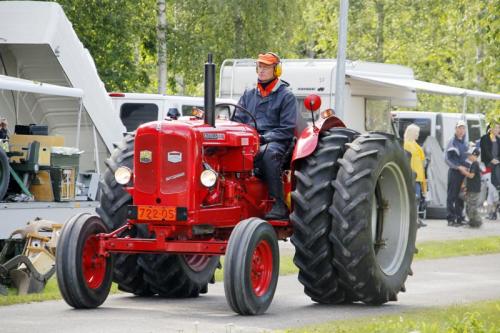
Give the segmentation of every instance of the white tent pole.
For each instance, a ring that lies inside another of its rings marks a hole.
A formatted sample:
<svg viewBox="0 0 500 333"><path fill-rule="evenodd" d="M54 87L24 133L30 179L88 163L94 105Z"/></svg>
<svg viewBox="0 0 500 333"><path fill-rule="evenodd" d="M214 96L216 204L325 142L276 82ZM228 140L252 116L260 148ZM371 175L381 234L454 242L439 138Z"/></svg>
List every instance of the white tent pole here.
<svg viewBox="0 0 500 333"><path fill-rule="evenodd" d="M100 174L100 164L98 147L97 138L96 128L94 124L92 127L93 131L94 145L94 151L96 167L96 171L99 176Z"/></svg>
<svg viewBox="0 0 500 333"><path fill-rule="evenodd" d="M465 115L467 107L467 94L464 94L463 99L463 104L462 115L464 119L465 117Z"/></svg>
<svg viewBox="0 0 500 333"><path fill-rule="evenodd" d="M348 16L349 0L341 0L340 3L339 28L338 37L337 58L336 69L335 100L335 112L340 118L344 118L344 106L345 74L345 62L346 54L347 36L348 20Z"/></svg>
<svg viewBox="0 0 500 333"><path fill-rule="evenodd" d="M78 114L77 125L76 142L76 148L78 148L79 150L80 136L81 118L83 106L83 100L81 97L80 102L80 104Z"/></svg>

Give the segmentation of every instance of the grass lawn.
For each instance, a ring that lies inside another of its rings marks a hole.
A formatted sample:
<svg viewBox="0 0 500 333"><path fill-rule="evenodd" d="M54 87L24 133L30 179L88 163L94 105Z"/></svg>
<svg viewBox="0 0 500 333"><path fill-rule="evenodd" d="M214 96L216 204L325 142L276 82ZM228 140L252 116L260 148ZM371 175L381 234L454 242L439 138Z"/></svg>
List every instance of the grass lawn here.
<svg viewBox="0 0 500 333"><path fill-rule="evenodd" d="M359 318L348 320L338 321L286 330L283 332L290 333L346 333L350 332L363 333L399 333L403 332L412 333L500 333L500 300L494 301L480 302L443 308L435 308L423 310L417 310L395 315Z"/></svg>
<svg viewBox="0 0 500 333"><path fill-rule="evenodd" d="M17 289L9 289L9 296L0 296L0 306L7 305L44 301L51 300L58 300L62 298L58 288L56 278L54 277L48 281L46 286L43 292L37 294L17 295ZM111 289L111 293L115 293L119 292L116 284L113 283Z"/></svg>
<svg viewBox="0 0 500 333"><path fill-rule="evenodd" d="M487 237L461 240L437 241L430 241L418 243L416 248L420 249L414 260L434 259L458 256L477 255L496 253L500 253L500 236ZM16 295L16 290L11 289L8 296L0 296L0 306L21 303L59 299L61 298L55 278L52 278L48 283L43 293L20 296ZM284 255L280 257L280 275L296 274L298 270L293 262L293 256L289 255ZM216 281L223 281L223 270L216 270ZM112 292L118 292L116 285L113 285Z"/></svg>
<svg viewBox="0 0 500 333"><path fill-rule="evenodd" d="M477 255L496 253L500 253L500 236L491 236L487 237L460 240L438 241L429 241L417 243L418 252L415 257L416 260L431 259L443 258L460 256Z"/></svg>

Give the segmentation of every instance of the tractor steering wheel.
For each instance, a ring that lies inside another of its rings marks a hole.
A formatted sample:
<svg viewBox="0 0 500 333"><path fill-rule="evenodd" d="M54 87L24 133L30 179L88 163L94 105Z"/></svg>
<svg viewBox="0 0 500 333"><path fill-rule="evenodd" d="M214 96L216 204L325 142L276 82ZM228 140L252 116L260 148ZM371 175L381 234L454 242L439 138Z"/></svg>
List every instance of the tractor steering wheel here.
<svg viewBox="0 0 500 333"><path fill-rule="evenodd" d="M256 119L248 110L241 106L237 104L231 103L220 103L215 105L217 106L215 107L222 106L231 106L235 107L235 109L230 119L232 121L234 121L235 113L236 115L236 110L239 109L250 116L254 123L254 127L256 131L258 131Z"/></svg>

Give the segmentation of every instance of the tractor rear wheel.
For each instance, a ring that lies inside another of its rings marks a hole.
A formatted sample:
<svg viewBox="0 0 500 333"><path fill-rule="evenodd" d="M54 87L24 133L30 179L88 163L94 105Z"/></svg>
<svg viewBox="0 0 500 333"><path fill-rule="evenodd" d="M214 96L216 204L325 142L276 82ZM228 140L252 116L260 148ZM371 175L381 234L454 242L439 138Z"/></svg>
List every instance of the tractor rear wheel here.
<svg viewBox="0 0 500 333"><path fill-rule="evenodd" d="M69 305L75 308L95 308L101 305L106 299L109 293L112 281L112 257L98 256L98 248L99 242L96 235L100 233L105 233L108 231L106 226L99 217L91 215L87 213L83 213L75 216L65 223L58 242L56 258L56 271L59 288L64 299Z"/></svg>
<svg viewBox="0 0 500 333"><path fill-rule="evenodd" d="M9 160L6 153L5 152L1 147L0 149L0 201L3 200L8 188L10 178L9 169Z"/></svg>
<svg viewBox="0 0 500 333"><path fill-rule="evenodd" d="M224 286L226 299L232 310L242 315L254 315L264 313L270 305L276 289L279 272L279 250L276 233L271 225L265 221L258 218L250 218L239 222L232 232L228 242L224 272Z"/></svg>
<svg viewBox="0 0 500 333"><path fill-rule="evenodd" d="M335 179L339 167L338 160L343 156L347 143L351 142L358 133L352 130L341 128L334 128L320 134L319 142L316 151L298 164L295 171L296 187L292 194L292 198L294 210L290 217L294 227L294 231L291 240L295 247L294 263L299 269L299 280L304 286L305 293L315 302L328 304L339 303L349 300L353 300L338 283L338 276L332 263L333 259L333 245L329 238L332 221L328 210L332 202L334 190L331 182Z"/></svg>
<svg viewBox="0 0 500 333"><path fill-rule="evenodd" d="M118 167L123 166L133 169L134 146L135 134L127 134L116 148L106 163L107 168L100 183L100 207L97 208L97 212L110 230L114 230L125 224L127 220L127 206L132 204L132 199L129 193L124 190L123 186L119 184L115 181L114 174ZM120 290L142 296L153 295L148 286L144 281L142 270L137 263L137 254L113 254L114 262L113 280L117 283ZM133 237L137 236L137 227L130 230L125 231L119 236L128 236Z"/></svg>
<svg viewBox="0 0 500 333"><path fill-rule="evenodd" d="M380 304L397 300L397 292L405 290L404 284L411 271L410 267L415 250L417 223L413 174L407 157L403 149L393 136L380 133L370 133L359 137L351 145L339 162L341 166L334 184L336 189L330 211L333 215L334 221L330 237L334 245L334 263L344 284L362 301L369 304Z"/></svg>

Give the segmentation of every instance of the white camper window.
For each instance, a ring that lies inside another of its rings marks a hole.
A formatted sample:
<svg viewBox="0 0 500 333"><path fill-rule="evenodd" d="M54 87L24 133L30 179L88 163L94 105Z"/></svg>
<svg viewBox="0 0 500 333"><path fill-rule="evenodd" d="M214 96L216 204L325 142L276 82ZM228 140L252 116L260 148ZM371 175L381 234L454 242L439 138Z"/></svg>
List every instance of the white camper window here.
<svg viewBox="0 0 500 333"><path fill-rule="evenodd" d="M120 109L120 117L124 125L129 132L134 131L142 124L152 121L158 120L158 107L156 104L148 103L124 103Z"/></svg>
<svg viewBox="0 0 500 333"><path fill-rule="evenodd" d="M365 127L367 131L379 131L389 133L393 133L391 122L390 104L390 100L382 99L366 98L365 107Z"/></svg>
<svg viewBox="0 0 500 333"><path fill-rule="evenodd" d="M418 118L412 117L414 118L399 118L395 119L396 127L398 130L400 138L404 138L404 134L407 127L411 124L417 125L420 129L419 136L417 142L421 145L423 145L427 137L431 135L431 119L425 118Z"/></svg>
<svg viewBox="0 0 500 333"><path fill-rule="evenodd" d="M468 134L468 140L471 142L475 142L481 138L481 125L479 119L469 119L467 120Z"/></svg>

